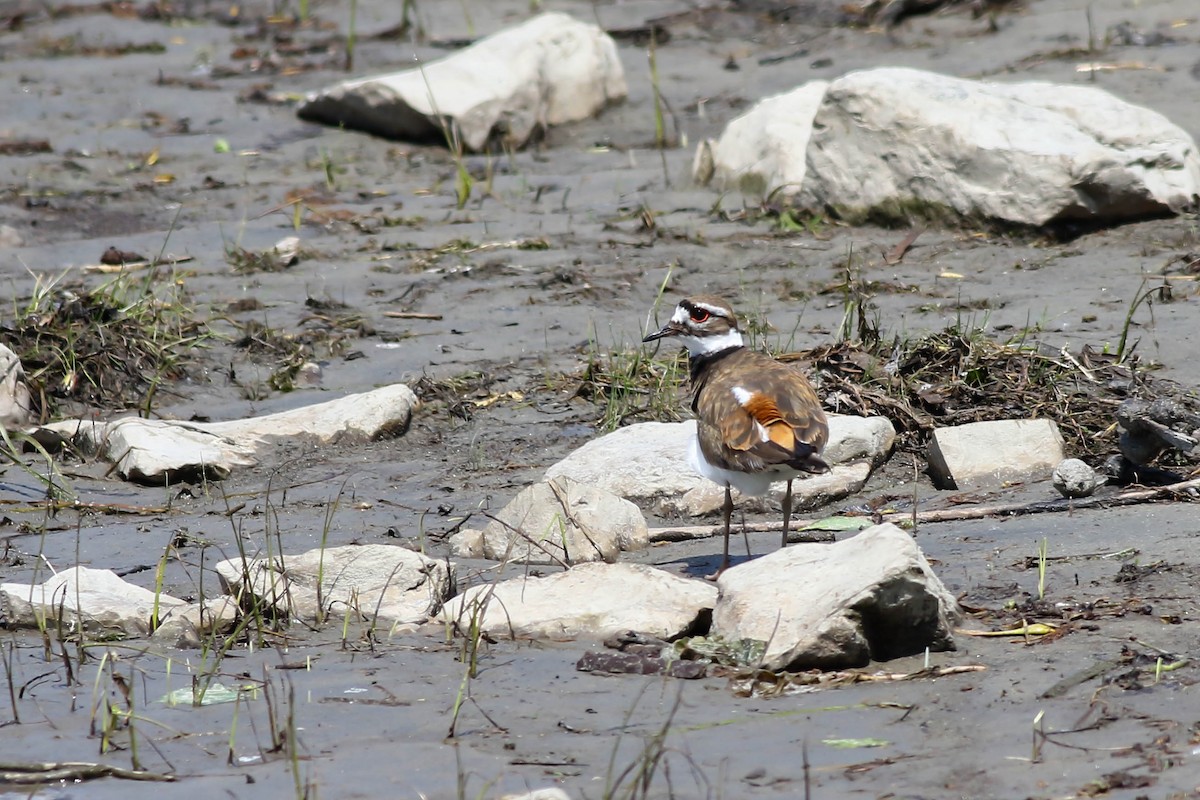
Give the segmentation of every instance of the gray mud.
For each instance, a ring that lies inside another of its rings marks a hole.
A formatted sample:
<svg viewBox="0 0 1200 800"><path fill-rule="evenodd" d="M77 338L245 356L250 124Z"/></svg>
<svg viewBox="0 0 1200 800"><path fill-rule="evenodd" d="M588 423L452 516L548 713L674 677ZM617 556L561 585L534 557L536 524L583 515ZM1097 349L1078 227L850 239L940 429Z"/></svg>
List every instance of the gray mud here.
<svg viewBox="0 0 1200 800"><path fill-rule="evenodd" d="M142 20L120 4L48 15L43 5L0 4L2 139L48 139L52 152L0 157L0 218L23 242L0 251L5 296L28 298L37 273L75 278L107 248L193 257L174 271L197 311L220 331L191 380L161 387L154 408L161 416L222 418L278 411L393 382L482 374L475 407L429 403L402 439L322 448L290 443L262 468L199 487L142 488L122 484L93 462L63 465L81 500L167 510L129 515L31 511L43 489L12 465L0 473L2 580L27 582L76 563L113 569L150 589L161 554L175 542L163 589L183 598L215 592L214 560L280 543L287 553L355 542L399 542L444 555L446 535L483 509L500 507L552 463L597 433L598 405L575 396L588 357L635 345L667 273L670 298L701 290L730 296L743 314L771 324L770 342L800 349L832 340L843 317L842 277L848 251L879 289L872 299L886 335L908 336L968 322L1003 336L1030 326L1051 347L1115 346L1135 294L1200 249L1195 219L1154 220L1062 238L926 231L897 266L882 259L906 232L822 225L816 233L784 233L770 222L722 221L717 197L687 180L693 147L759 97L857 68L899 64L961 75L1090 83L1159 111L1200 138L1200 23L1194 1L1036 0L977 19L966 7L882 29L827 28L715 8L674 17L658 54L661 88L689 145L658 153L645 47L622 43L630 100L592 121L551 131L536 150L468 161L477 183L466 209L454 208L454 165L446 150L314 126L262 98L289 97L339 80L349 3L313 5L318 25L276 39L264 5L191 4L188 19ZM93 644L83 665L69 636L47 659L40 635L3 633L7 687L0 688L0 761L95 761L177 775L174 784L109 779L0 790L0 797L479 797L558 783L574 797L634 796L628 776L666 728L665 749L646 797L1200 797L1200 715L1195 666L1156 670L1200 653L1195 507L1185 502L920 526L915 537L979 628L1058 618L1064 627L1051 637L960 638L958 652L931 655L933 665L983 664L986 670L936 679L856 685L773 698L735 696L722 677L692 681L576 673L585 644L498 641L486 647L452 740L447 737L465 669L441 630L393 633L292 626L263 650L171 651L137 642ZM366 323L331 350L314 335L321 385L281 394L267 385L276 363L232 345L247 321L302 335L322 328L307 300L340 302ZM1140 306L1132 322L1140 356L1186 387L1200 380L1194 283L1172 279L1173 301ZM397 23L398 3L358 3L355 75L406 67L445 51L373 36ZM465 38L525 18L528 3L421 3L418 12L429 40ZM294 232L292 198L305 192L301 262L283 272L236 272L226 252L263 249ZM615 29L690 9L685 3L552 4ZM234 704L167 707L158 698L214 672L223 685L268 684ZM713 569L720 540L657 546L637 559L696 576ZM102 756L101 697L125 708L114 671L134 690L134 754L126 724ZM900 462L870 483L866 495L911 498L910 465ZM1107 30L1123 21L1174 40L1154 46L1105 44ZM1050 497L1044 483L965 500L1014 503ZM1045 537L1051 556L1041 602L1032 558ZM483 563L462 563L467 582L494 578ZM951 503L920 480L921 507ZM921 658L872 666L892 673L922 668ZM724 196L719 205L734 214L757 200ZM441 320L388 318L389 310L441 315ZM547 249L519 249L502 244L537 238ZM295 744L273 750L272 724ZM769 535L750 538L757 553L776 546ZM1118 68L1079 72L1084 61Z"/></svg>

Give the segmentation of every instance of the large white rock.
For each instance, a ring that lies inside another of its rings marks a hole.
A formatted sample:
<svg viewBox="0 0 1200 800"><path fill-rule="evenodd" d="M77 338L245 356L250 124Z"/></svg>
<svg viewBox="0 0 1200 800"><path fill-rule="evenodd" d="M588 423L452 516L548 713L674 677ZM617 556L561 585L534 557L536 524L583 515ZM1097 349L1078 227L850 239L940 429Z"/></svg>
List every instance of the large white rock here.
<svg viewBox="0 0 1200 800"><path fill-rule="evenodd" d="M985 421L935 429L930 440L928 458L930 475L940 488L971 490L998 486L1006 482L1046 479L1063 459L1064 441L1055 422L1047 419Z"/></svg>
<svg viewBox="0 0 1200 800"><path fill-rule="evenodd" d="M822 454L827 463L834 465L865 461L875 468L891 454L896 438L896 431L890 420L883 416L865 417L837 414L828 414L829 439Z"/></svg>
<svg viewBox="0 0 1200 800"><path fill-rule="evenodd" d="M873 469L868 461L834 464L828 473L817 475L806 475L793 482L793 511L797 513L814 509L861 491ZM663 499L660 504L665 516L701 516L721 510L724 503L724 487L709 481L704 481L677 499ZM738 509L766 513L781 511L783 498L786 492L786 482L781 481L772 484L766 496L746 497L734 489L734 501Z"/></svg>
<svg viewBox="0 0 1200 800"><path fill-rule="evenodd" d="M24 370L16 353L5 345L0 344L0 429L9 430L19 430L29 423L31 416L31 396L25 378Z"/></svg>
<svg viewBox="0 0 1200 800"><path fill-rule="evenodd" d="M598 27L557 12L547 12L517 26L495 33L456 53L414 69L342 83L310 95L298 111L301 118L363 130L397 140L444 140L440 117L453 126L466 150L482 150L491 138L499 137L516 148L524 145L535 132L548 126L585 119L628 94L623 70L614 41Z"/></svg>
<svg viewBox="0 0 1200 800"><path fill-rule="evenodd" d="M159 594L127 582L110 570L75 567L59 572L41 584L3 583L0 587L0 618L10 627L39 628L48 627L54 630L60 617L68 632L78 632L80 628L92 635L113 634L140 636L150 633L150 624L156 609L160 620L168 618L172 612L188 605L185 601L163 593Z"/></svg>
<svg viewBox="0 0 1200 800"><path fill-rule="evenodd" d="M713 608L718 589L706 581L683 578L646 565L593 563L583 564L550 576L512 579L495 584L475 586L444 604L442 619L466 631L473 621L486 633L506 637L555 639L574 638L601 639L631 630L671 640L692 628L705 610Z"/></svg>
<svg viewBox="0 0 1200 800"><path fill-rule="evenodd" d="M953 649L952 629L958 614L956 602L938 579L910 535L892 524L873 526L848 539L829 545L811 544L783 549L728 569L718 579L719 596L714 611L711 633L732 640L747 638L768 642L763 666L772 670L862 666L870 659L881 660L918 653L928 647L934 650Z"/></svg>
<svg viewBox="0 0 1200 800"><path fill-rule="evenodd" d="M695 437L695 420L678 423L645 422L623 427L586 443L546 470L545 479L566 476L581 483L598 487L624 498L642 500L684 493L705 480L687 464L687 452L691 439Z"/></svg>
<svg viewBox="0 0 1200 800"><path fill-rule="evenodd" d="M693 165L693 176L697 183L713 185L721 191L736 190L748 195L765 197L779 188L788 196L799 191L806 169L807 150L815 116L825 95L829 82L816 79L786 93L763 98L749 112L729 122L719 140L702 140L697 149Z"/></svg>
<svg viewBox="0 0 1200 800"><path fill-rule="evenodd" d="M599 487L619 496L638 501L663 501L665 512L698 515L718 509L723 501L723 489L696 473L688 462L688 451L695 434L695 420L679 423L646 422L625 427L587 443L548 469L545 478L568 476L581 483ZM793 489L796 509L811 507L860 489L870 472L871 466L880 463L890 452L895 440L895 429L887 418L829 415L830 438L825 451L826 460L834 466L833 474L795 481ZM781 495L786 484L781 482L772 487L772 496ZM867 462L866 468L853 462Z"/></svg>
<svg viewBox="0 0 1200 800"><path fill-rule="evenodd" d="M234 599L226 594L213 599L207 599L202 603L189 603L171 608L160 616L160 623L150 637L178 648L199 648L212 643L211 635L225 633L234 627L240 615L240 608Z"/></svg>
<svg viewBox="0 0 1200 800"><path fill-rule="evenodd" d="M636 505L604 489L578 482L566 476L559 476L530 486L523 490L489 522L482 534L482 552L485 557L495 560L529 563L569 565L592 561L615 561L620 551L639 550L649 545L649 535L644 516Z"/></svg>
<svg viewBox="0 0 1200 800"><path fill-rule="evenodd" d="M419 401L406 385L396 384L363 393L270 415L218 422L188 422L127 417L108 422L67 420L43 426L39 431L48 431L71 440L77 446L114 462L121 477L140 483L157 484L227 477L235 469L256 465L259 456L276 442L301 439L330 445L344 439L375 440L401 435L406 431Z"/></svg>
<svg viewBox="0 0 1200 800"><path fill-rule="evenodd" d="M720 187L752 188L764 195L779 190L801 207L820 209L831 206L850 219L954 216L1035 225L1066 219L1122 219L1195 207L1200 190L1200 154L1191 136L1161 115L1093 87L1032 82L997 83L966 80L905 68L879 68L850 73L829 84L814 115L812 97L823 89L818 83L764 101L730 125L722 137L697 156L696 178L703 179L709 170ZM811 134L802 131L805 118L812 120Z"/></svg>
<svg viewBox="0 0 1200 800"><path fill-rule="evenodd" d="M385 625L425 622L440 608L454 582L453 565L397 546L375 544L318 549L280 559L250 559L245 564L239 559L222 560L215 568L226 591L236 597L253 596L259 602L301 620L342 619L348 612L361 620Z"/></svg>

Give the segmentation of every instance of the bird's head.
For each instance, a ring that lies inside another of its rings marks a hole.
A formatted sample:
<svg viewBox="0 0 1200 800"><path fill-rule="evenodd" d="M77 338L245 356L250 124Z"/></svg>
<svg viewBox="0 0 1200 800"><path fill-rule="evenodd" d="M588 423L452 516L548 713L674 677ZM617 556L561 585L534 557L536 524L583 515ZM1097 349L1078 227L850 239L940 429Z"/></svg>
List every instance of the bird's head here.
<svg viewBox="0 0 1200 800"><path fill-rule="evenodd" d="M738 320L731 306L721 298L709 295L700 295L682 299L675 308L671 318L660 330L645 337L642 342L648 342L669 337L677 338L688 350L691 356L705 355L744 345L738 326Z"/></svg>

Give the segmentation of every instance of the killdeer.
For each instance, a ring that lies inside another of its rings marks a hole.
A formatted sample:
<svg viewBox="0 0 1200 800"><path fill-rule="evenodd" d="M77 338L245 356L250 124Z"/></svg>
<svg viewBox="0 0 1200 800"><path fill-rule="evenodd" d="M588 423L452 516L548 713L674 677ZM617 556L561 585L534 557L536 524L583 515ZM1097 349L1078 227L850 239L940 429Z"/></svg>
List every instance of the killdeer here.
<svg viewBox="0 0 1200 800"><path fill-rule="evenodd" d="M764 495L773 481L788 480L783 505L783 547L787 544L792 502L792 480L801 474L825 473L830 467L820 456L828 438L827 420L815 391L803 374L763 353L746 348L732 306L717 296L702 295L682 299L663 329L644 337L643 343L674 336L688 349L693 396L691 405L697 419L697 436L690 448L689 459L698 473L725 487L723 558L717 576L728 567L730 526L733 506L732 487L748 495Z"/></svg>

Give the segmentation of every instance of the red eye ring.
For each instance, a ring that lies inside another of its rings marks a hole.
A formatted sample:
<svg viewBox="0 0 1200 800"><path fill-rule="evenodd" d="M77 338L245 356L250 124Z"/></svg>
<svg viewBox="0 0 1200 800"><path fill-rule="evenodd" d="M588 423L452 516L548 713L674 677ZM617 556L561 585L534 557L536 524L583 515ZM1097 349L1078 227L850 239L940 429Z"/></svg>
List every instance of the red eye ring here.
<svg viewBox="0 0 1200 800"><path fill-rule="evenodd" d="M693 321L698 323L702 323L708 320L711 315L709 311L699 308L691 310L690 316Z"/></svg>

